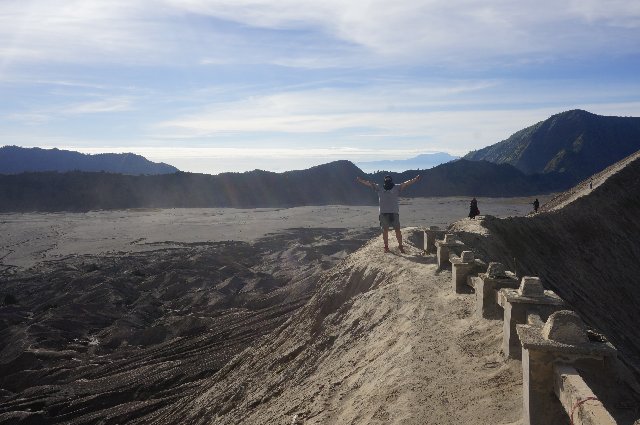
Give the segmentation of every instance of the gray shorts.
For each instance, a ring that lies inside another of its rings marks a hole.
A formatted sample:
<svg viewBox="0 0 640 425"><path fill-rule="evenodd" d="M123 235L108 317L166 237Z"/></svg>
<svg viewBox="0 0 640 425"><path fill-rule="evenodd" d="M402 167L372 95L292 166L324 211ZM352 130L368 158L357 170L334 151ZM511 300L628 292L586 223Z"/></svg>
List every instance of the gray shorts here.
<svg viewBox="0 0 640 425"><path fill-rule="evenodd" d="M386 229L393 227L395 230L400 228L399 213L380 213L379 218L381 228Z"/></svg>

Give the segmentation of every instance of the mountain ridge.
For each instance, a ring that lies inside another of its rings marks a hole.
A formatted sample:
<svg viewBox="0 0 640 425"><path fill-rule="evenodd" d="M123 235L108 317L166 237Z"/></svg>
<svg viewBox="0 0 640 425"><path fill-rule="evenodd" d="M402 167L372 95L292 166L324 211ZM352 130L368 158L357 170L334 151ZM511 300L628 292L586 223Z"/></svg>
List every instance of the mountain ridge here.
<svg viewBox="0 0 640 425"><path fill-rule="evenodd" d="M83 211L99 209L198 207L231 207L236 208L289 207L309 205L377 205L376 192L356 183L356 176L381 183L385 173L368 175L349 161L342 160L302 170L277 173L260 170L242 173L225 173L213 175L179 172L172 174L137 176L106 173L68 172L25 173L16 175L0 175L0 212L37 211ZM402 173L391 173L397 184L421 174L423 178L403 192L403 196L412 197L439 196L525 196L564 189L555 182L553 175L526 175L509 165L477 161L460 160L423 171L406 171Z"/></svg>
<svg viewBox="0 0 640 425"><path fill-rule="evenodd" d="M500 164L506 163L514 166L526 174L555 172L570 186L620 160L640 149L640 118L634 117L600 116L583 110L576 109L559 113L515 133L505 140L467 154L464 158L470 160L485 160Z"/></svg>
<svg viewBox="0 0 640 425"><path fill-rule="evenodd" d="M102 172L109 172L134 175L147 174L165 174L179 171L176 167L163 163L156 163L148 160L140 155L129 153L118 154L114 153L84 154L79 152L59 149L25 148L17 146L2 146L0 150L0 174L17 174L25 172L37 172L56 171L60 172L73 171Z"/></svg>

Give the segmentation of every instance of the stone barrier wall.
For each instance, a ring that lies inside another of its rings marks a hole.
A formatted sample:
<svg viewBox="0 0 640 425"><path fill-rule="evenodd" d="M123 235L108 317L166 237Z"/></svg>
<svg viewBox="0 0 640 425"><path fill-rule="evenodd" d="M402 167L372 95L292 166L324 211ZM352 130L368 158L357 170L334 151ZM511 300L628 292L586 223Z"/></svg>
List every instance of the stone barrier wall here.
<svg viewBox="0 0 640 425"><path fill-rule="evenodd" d="M451 268L452 290L458 294L468 294L475 297L475 316L481 320L503 320L502 352L505 357L522 361L523 385L523 417L521 422L525 425L576 424L608 425L618 423L607 409L607 403L591 389L582 375L588 375L591 383L600 388L615 387L619 380L617 376L618 364L616 349L604 336L588 329L578 314L570 310L564 300L552 291L545 290L541 279L533 276L518 277L499 263L483 261L475 256L473 251L452 234L433 227L424 230L424 254L436 254L439 271ZM640 425L639 417L627 423Z"/></svg>

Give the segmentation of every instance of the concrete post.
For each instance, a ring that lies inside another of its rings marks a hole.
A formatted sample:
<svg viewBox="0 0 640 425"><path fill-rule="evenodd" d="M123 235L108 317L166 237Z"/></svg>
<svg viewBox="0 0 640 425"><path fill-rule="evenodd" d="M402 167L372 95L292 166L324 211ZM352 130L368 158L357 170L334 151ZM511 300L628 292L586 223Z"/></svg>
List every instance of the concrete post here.
<svg viewBox="0 0 640 425"><path fill-rule="evenodd" d="M527 324L527 316L531 313L536 312L540 317L545 322L551 313L560 310L564 307L564 301L552 291L544 290L539 278L535 277L523 277L518 290L506 288L500 289L498 293L498 304L504 309L503 336L502 351L507 358L521 359L521 345L516 330L516 324Z"/></svg>
<svg viewBox="0 0 640 425"><path fill-rule="evenodd" d="M472 251L463 251L459 257L457 256L450 257L450 261L452 265L452 284L453 290L457 293L462 293L469 292L467 284L467 279L469 275L478 273L484 268L486 268L486 264L480 260L475 258Z"/></svg>
<svg viewBox="0 0 640 425"><path fill-rule="evenodd" d="M519 284L515 274L506 270L503 264L496 262L490 262L486 273L479 273L477 278L472 279L476 295L476 315L481 318L490 319L502 319L504 314L502 309L498 303L498 291L503 288L518 288Z"/></svg>
<svg viewBox="0 0 640 425"><path fill-rule="evenodd" d="M429 228L424 230L424 251L428 254L432 254L436 253L437 249L435 244L436 240L444 238L445 230L441 230L438 226L430 226Z"/></svg>
<svg viewBox="0 0 640 425"><path fill-rule="evenodd" d="M450 266L450 262L449 258L451 253L455 253L460 251L464 245L462 242L455 240L454 234L446 233L443 240L436 240L435 244L437 252L437 259L438 269L443 269Z"/></svg>
<svg viewBox="0 0 640 425"><path fill-rule="evenodd" d="M417 232L412 235L412 241L415 245L416 247L421 248L424 253L425 249L425 233L424 228L422 232Z"/></svg>
<svg viewBox="0 0 640 425"><path fill-rule="evenodd" d="M604 358L615 357L616 351L614 347L607 342L591 342L587 336L586 327L578 315L571 311L563 310L551 314L543 327L532 325L517 325L516 329L522 346L523 396L523 425L544 425L560 423L565 423L567 416L560 402L554 393L554 364L559 363L570 364L581 368L595 370L604 369Z"/></svg>

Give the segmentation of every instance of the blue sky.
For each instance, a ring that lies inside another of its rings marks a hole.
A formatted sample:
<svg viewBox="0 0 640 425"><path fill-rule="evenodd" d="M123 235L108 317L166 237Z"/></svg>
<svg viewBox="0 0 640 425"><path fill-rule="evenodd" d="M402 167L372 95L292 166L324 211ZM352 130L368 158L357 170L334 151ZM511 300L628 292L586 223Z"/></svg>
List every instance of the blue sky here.
<svg viewBox="0 0 640 425"><path fill-rule="evenodd" d="M420 153L442 151L457 155L492 144L557 112L579 108L603 115L640 116L640 2L624 0L534 1L478 0L350 0L135 0L1 0L0 5L0 145L55 147L87 152L133 152L195 172L299 169L338 159L357 161L407 158Z"/></svg>

